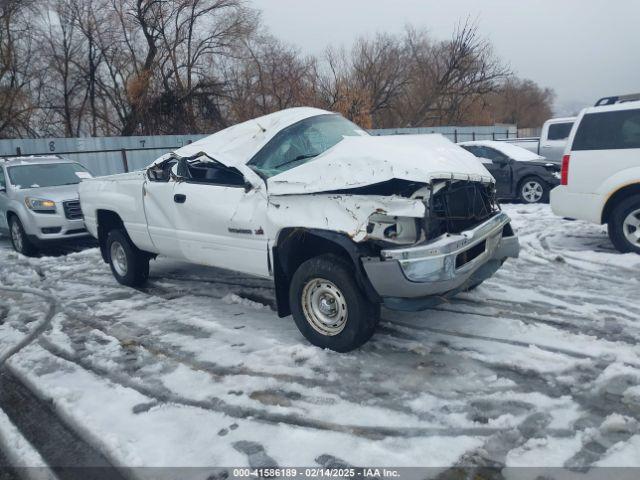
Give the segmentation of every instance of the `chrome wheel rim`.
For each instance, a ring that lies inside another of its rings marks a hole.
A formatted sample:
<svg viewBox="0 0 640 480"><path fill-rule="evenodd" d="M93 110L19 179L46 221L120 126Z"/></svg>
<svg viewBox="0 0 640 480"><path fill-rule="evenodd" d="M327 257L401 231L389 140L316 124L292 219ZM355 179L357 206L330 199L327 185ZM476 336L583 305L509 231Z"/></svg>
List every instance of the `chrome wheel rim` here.
<svg viewBox="0 0 640 480"><path fill-rule="evenodd" d="M15 248L18 252L22 253L23 249L23 242L22 233L18 223L14 220L11 227L11 236L13 244Z"/></svg>
<svg viewBox="0 0 640 480"><path fill-rule="evenodd" d="M118 241L114 241L111 245L110 250L110 254L111 262L116 272L122 277L126 276L128 270L127 263L126 253L122 245Z"/></svg>
<svg viewBox="0 0 640 480"><path fill-rule="evenodd" d="M347 321L348 313L347 305L345 297L335 284L325 279L319 278L315 278L306 283L303 289L302 296L302 304L304 314L309 324L318 332L327 336L333 336L339 334L345 327Z"/></svg>
<svg viewBox="0 0 640 480"><path fill-rule="evenodd" d="M543 195L544 191L543 187L539 182L535 181L528 181L523 185L522 190L522 195L525 200L529 203L535 203L540 201Z"/></svg>
<svg viewBox="0 0 640 480"><path fill-rule="evenodd" d="M638 209L629 213L623 222L623 230L625 238L635 247L640 246L640 209Z"/></svg>

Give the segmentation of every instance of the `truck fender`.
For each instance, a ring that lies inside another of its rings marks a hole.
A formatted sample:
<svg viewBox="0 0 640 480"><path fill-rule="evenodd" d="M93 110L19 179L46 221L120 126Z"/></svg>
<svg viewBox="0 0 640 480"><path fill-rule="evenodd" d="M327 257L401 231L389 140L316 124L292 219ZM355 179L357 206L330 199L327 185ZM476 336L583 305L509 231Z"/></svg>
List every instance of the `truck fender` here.
<svg viewBox="0 0 640 480"><path fill-rule="evenodd" d="M300 228L287 228L278 233L276 245L272 248L274 280L278 313L280 317L288 316L290 312L289 301L289 285L294 272L302 262L321 254L337 249L353 263L356 280L358 285L370 301L377 303L382 302L380 298L367 277L361 262L361 257L376 255L370 245L365 243L357 243L343 233L318 229ZM309 251L307 247L301 255L294 252L295 248L300 248L299 243L302 239L309 237L320 239L323 247L317 251Z"/></svg>

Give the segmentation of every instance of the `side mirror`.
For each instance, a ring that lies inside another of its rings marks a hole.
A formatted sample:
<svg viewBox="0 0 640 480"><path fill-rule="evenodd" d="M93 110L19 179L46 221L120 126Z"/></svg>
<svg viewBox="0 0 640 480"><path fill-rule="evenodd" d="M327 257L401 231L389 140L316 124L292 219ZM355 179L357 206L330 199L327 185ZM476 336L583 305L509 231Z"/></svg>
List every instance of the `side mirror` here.
<svg viewBox="0 0 640 480"><path fill-rule="evenodd" d="M251 191L254 187L250 182L245 180L244 183L244 189L245 193L247 193Z"/></svg>
<svg viewBox="0 0 640 480"><path fill-rule="evenodd" d="M180 158L177 164L176 173L178 177L186 179L190 178L190 176L188 168L188 163L186 159L184 158Z"/></svg>
<svg viewBox="0 0 640 480"><path fill-rule="evenodd" d="M0 193L6 193L7 189L6 190L6 186L0 185Z"/></svg>

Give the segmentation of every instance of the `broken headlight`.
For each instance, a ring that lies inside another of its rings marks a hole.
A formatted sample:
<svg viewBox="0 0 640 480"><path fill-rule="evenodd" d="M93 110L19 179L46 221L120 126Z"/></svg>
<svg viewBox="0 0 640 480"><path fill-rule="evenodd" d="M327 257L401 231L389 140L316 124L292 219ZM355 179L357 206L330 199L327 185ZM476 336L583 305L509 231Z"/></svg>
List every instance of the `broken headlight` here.
<svg viewBox="0 0 640 480"><path fill-rule="evenodd" d="M369 218L369 222L367 228L368 237L372 239L393 243L404 244L414 243L418 240L419 229L416 218L392 216L380 214L374 214Z"/></svg>

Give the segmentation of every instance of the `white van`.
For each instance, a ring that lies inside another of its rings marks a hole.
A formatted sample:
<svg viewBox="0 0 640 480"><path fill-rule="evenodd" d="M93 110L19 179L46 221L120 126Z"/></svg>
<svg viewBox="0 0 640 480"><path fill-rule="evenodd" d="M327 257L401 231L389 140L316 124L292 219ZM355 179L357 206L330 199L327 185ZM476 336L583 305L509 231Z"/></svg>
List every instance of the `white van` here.
<svg viewBox="0 0 640 480"><path fill-rule="evenodd" d="M607 223L611 240L618 251L640 253L640 100L640 95L602 98L595 106L581 111L572 129L562 161L561 185L551 191L551 205L554 212L560 216L584 220L599 224Z"/></svg>

